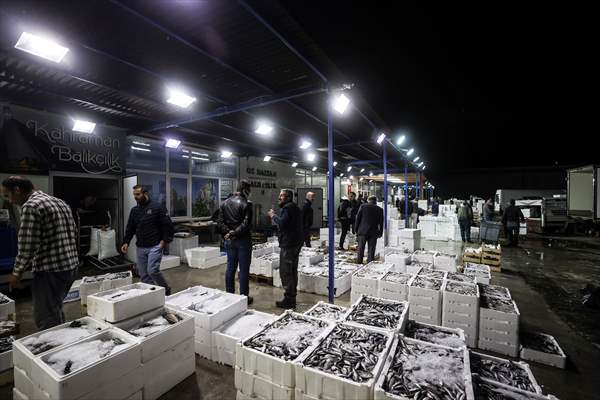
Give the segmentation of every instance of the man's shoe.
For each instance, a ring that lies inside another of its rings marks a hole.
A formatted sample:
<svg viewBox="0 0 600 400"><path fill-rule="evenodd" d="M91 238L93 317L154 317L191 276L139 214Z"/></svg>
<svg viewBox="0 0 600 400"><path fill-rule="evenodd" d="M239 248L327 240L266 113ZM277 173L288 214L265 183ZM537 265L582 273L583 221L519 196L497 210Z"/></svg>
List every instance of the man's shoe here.
<svg viewBox="0 0 600 400"><path fill-rule="evenodd" d="M278 308L287 309L293 309L296 307L296 303L283 299L285 300L280 301L276 301L276 303L275 303Z"/></svg>
<svg viewBox="0 0 600 400"><path fill-rule="evenodd" d="M171 289L172 288L168 287L166 288L165 289L165 296L170 296L171 294Z"/></svg>
<svg viewBox="0 0 600 400"><path fill-rule="evenodd" d="M253 297L249 296L247 296L247 305L250 306L253 302Z"/></svg>

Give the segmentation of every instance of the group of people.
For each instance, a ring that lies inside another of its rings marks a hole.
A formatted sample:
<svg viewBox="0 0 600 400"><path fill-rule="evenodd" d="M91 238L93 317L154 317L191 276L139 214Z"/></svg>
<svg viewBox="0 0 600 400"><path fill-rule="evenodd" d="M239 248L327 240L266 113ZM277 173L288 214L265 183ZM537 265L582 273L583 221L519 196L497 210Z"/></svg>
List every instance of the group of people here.
<svg viewBox="0 0 600 400"><path fill-rule="evenodd" d="M350 192L348 197L343 197L338 208L338 219L341 225L341 232L339 246L339 250L344 250L344 244L349 230L357 236L358 247L357 254L357 262L361 265L364 257L365 248L368 244L368 249L367 262L371 262L375 258L376 245L377 239L383 236L384 222L383 223L384 216L383 209L376 204L377 200L375 196L370 196L365 200L362 195L357 198L355 192Z"/></svg>

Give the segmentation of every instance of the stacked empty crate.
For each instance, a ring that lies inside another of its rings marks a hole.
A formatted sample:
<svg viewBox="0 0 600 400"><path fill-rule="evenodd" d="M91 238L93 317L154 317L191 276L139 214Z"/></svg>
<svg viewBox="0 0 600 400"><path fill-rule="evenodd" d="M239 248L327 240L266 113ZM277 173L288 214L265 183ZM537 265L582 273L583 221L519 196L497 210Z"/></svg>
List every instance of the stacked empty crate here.
<svg viewBox="0 0 600 400"><path fill-rule="evenodd" d="M329 269L328 262L324 261L316 265L300 266L298 272L298 290L309 293L313 293L323 295L328 295L329 281ZM361 265L341 262L334 265L334 287L333 289L334 297L338 297L345 293L351 289L351 281L353 273L358 269L362 268Z"/></svg>
<svg viewBox="0 0 600 400"><path fill-rule="evenodd" d="M220 247L196 247L194 248L185 250L186 259L189 267L201 269L206 269L227 263L227 259L226 255L221 255Z"/></svg>
<svg viewBox="0 0 600 400"><path fill-rule="evenodd" d="M279 267L279 250L278 243L273 241L269 241L267 242L253 245L252 256L250 268L250 273L257 276L261 276L269 278L272 278L274 273Z"/></svg>
<svg viewBox="0 0 600 400"><path fill-rule="evenodd" d="M416 250L421 249L421 229L399 229L399 230L391 232L388 238L388 246L392 247L396 247L402 250L413 252Z"/></svg>
<svg viewBox="0 0 600 400"><path fill-rule="evenodd" d="M479 287L474 283L459 282L448 279L444 282L443 289L442 325L446 327L459 328L463 330L469 347L477 347L479 315Z"/></svg>
<svg viewBox="0 0 600 400"><path fill-rule="evenodd" d="M93 276L86 276L82 278L79 289L80 291L80 299L82 306L87 306L87 297L94 294L132 284L132 275L131 271L124 272L108 273L103 275Z"/></svg>
<svg viewBox="0 0 600 400"><path fill-rule="evenodd" d="M409 314L411 320L437 325L441 325L441 310L442 288L444 273L440 271L434 271L441 273L441 279L435 277L430 274L424 275L418 275L410 282L409 289L409 301L410 305Z"/></svg>
<svg viewBox="0 0 600 400"><path fill-rule="evenodd" d="M476 283L480 283L484 284L489 285L491 280L491 276L490 267L486 265L482 264L478 264L466 262L464 269L464 274L474 279Z"/></svg>
<svg viewBox="0 0 600 400"><path fill-rule="evenodd" d="M359 299L361 295L374 296L378 296L379 292L379 282L382 277L393 268L393 264L385 263L372 262L360 269L352 275L351 284L351 302L353 303Z"/></svg>

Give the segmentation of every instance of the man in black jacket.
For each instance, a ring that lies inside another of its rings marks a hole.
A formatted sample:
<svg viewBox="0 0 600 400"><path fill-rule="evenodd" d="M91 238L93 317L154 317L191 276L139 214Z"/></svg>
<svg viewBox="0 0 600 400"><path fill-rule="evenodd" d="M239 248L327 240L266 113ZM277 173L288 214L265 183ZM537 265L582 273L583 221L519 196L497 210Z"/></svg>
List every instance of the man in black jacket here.
<svg viewBox="0 0 600 400"><path fill-rule="evenodd" d="M341 233L339 245L340 250L344 250L344 244L347 233L350 228L351 215L352 209L350 201L346 197L342 197L340 204L338 208L338 220L340 221L342 230Z"/></svg>
<svg viewBox="0 0 600 400"><path fill-rule="evenodd" d="M295 308L296 302L299 254L303 243L302 220L301 211L297 205L293 202L293 191L289 189L282 189L279 195L279 206L281 210L278 216L272 208L268 213L272 220L272 223L278 227L279 236L280 258L280 264L279 268L282 285L284 289L284 300L275 302L277 307L286 309Z"/></svg>
<svg viewBox="0 0 600 400"><path fill-rule="evenodd" d="M137 203L130 213L125 234L124 243L121 248L122 252L126 253L129 245L134 235L136 236L137 258L137 270L142 282L161 286L165 288L166 295L170 294L171 290L160 270L160 266L165 245L172 240L173 232L173 225L163 205L150 200L148 191L143 189L142 185L135 185L133 189L133 195Z"/></svg>
<svg viewBox="0 0 600 400"><path fill-rule="evenodd" d="M516 202L513 198L510 201L510 206L505 209L502 218L502 222L508 237L508 246L513 246L518 247L519 233L520 223L525 221L525 219L521 209L516 206Z"/></svg>
<svg viewBox="0 0 600 400"><path fill-rule="evenodd" d="M303 229L303 233L304 245L307 247L311 247L310 238L310 230L313 224L314 212L312 207L312 203L315 198L315 193L309 191L306 195L305 202L302 211Z"/></svg>
<svg viewBox="0 0 600 400"><path fill-rule="evenodd" d="M365 244L368 243L368 255L367 262L373 261L375 257L376 243L378 238L382 237L383 233L383 222L384 220L383 209L376 205L377 200L375 196L370 196L368 199L368 203L361 206L357 214L354 228L358 237L358 246L357 263L362 264L365 248Z"/></svg>
<svg viewBox="0 0 600 400"><path fill-rule="evenodd" d="M225 246L227 253L227 266L225 278L226 291L230 293L235 293L235 275L239 265L240 294L248 297L248 305L252 304L253 298L249 296L249 272L252 252L251 229L253 216L252 207L252 203L248 200L251 190L251 186L248 180L241 180L236 193L221 204L219 215L217 220L218 228L225 241Z"/></svg>
<svg viewBox="0 0 600 400"><path fill-rule="evenodd" d="M356 217L358 213L361 203L357 200L355 192L350 192L349 197L350 204L351 208L350 219L350 224L352 229L352 233L356 235L355 225Z"/></svg>

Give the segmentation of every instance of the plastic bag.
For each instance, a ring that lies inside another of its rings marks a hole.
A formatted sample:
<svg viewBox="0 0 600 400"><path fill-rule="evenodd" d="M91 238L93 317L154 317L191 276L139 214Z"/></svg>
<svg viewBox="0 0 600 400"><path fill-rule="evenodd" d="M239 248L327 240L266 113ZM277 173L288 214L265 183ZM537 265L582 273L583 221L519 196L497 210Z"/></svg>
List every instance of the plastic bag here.
<svg viewBox="0 0 600 400"><path fill-rule="evenodd" d="M87 254L87 256L97 256L99 252L98 243L98 232L101 231L97 228L91 228L90 237L90 248Z"/></svg>
<svg viewBox="0 0 600 400"><path fill-rule="evenodd" d="M99 230L98 235L98 260L101 260L119 255L119 254L116 248L116 233L114 229L108 230Z"/></svg>

